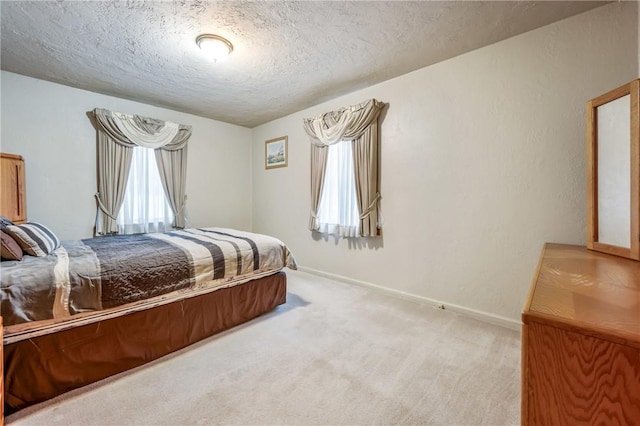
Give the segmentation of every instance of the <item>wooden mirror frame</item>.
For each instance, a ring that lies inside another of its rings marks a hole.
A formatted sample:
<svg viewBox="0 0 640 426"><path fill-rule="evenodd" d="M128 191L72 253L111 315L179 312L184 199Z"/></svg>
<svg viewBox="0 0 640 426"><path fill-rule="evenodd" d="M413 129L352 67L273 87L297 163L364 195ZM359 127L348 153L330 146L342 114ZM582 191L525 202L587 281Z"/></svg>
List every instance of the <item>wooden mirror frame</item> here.
<svg viewBox="0 0 640 426"><path fill-rule="evenodd" d="M587 151L587 248L593 250L633 259L640 260L640 108L639 104L640 80L636 80L587 102L586 114L587 130L586 136ZM598 199L598 137L597 108L622 97L630 94L630 144L630 186L631 190L630 199L630 247L621 247L599 242Z"/></svg>

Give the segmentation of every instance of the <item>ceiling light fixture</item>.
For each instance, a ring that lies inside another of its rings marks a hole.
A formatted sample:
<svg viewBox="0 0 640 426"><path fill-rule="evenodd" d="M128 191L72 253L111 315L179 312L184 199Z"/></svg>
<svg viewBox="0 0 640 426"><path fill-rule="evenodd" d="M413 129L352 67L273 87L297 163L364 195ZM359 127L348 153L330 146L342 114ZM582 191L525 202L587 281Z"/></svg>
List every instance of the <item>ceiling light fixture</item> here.
<svg viewBox="0 0 640 426"><path fill-rule="evenodd" d="M202 51L208 54L216 62L224 60L233 50L233 45L226 39L220 36L212 34L201 34L196 39L196 43Z"/></svg>

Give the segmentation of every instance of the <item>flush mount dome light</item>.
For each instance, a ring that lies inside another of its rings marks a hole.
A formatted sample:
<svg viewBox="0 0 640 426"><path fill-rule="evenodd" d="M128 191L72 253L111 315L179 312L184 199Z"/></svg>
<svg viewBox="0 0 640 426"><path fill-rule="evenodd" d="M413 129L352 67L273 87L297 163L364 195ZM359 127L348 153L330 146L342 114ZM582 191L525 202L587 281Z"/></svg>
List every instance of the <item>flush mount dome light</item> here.
<svg viewBox="0 0 640 426"><path fill-rule="evenodd" d="M214 60L215 62L223 60L233 51L233 45L226 39L220 36L211 34L201 34L196 39L196 43L200 48L204 52Z"/></svg>

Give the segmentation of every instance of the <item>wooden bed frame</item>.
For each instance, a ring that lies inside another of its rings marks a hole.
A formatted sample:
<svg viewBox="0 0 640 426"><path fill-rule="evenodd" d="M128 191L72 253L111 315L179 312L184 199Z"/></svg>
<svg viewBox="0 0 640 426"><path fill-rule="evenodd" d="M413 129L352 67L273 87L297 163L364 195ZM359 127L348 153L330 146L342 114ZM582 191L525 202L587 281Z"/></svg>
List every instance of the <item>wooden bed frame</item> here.
<svg viewBox="0 0 640 426"><path fill-rule="evenodd" d="M272 275L196 296L174 301L167 304L27 339L4 345L4 390L5 414L9 414L61 394L144 364L247 321L267 312L286 302L286 275L282 270ZM9 329L5 328L5 340L10 336Z"/></svg>

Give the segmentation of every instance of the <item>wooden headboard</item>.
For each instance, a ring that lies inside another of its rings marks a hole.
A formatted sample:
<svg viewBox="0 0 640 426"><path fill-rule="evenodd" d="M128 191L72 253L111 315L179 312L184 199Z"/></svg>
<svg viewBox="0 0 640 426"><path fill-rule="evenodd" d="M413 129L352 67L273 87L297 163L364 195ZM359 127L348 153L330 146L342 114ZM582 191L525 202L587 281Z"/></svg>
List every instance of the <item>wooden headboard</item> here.
<svg viewBox="0 0 640 426"><path fill-rule="evenodd" d="M13 222L17 224L26 223L27 218L26 209L25 167L23 158L19 155L0 153L0 215L5 216Z"/></svg>

